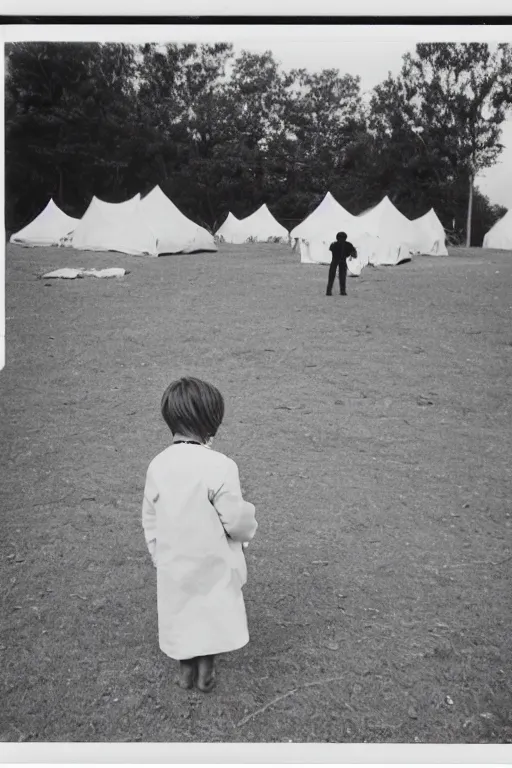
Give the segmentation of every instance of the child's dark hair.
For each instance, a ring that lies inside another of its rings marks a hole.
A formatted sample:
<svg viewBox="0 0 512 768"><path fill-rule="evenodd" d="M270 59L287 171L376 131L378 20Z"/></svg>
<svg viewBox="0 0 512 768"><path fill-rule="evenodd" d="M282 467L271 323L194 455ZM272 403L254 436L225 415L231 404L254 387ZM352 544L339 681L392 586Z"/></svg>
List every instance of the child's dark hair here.
<svg viewBox="0 0 512 768"><path fill-rule="evenodd" d="M173 434L179 433L188 436L197 436L204 442L215 436L224 417L224 401L222 395L216 387L204 381L191 377L185 377L171 383L164 392L161 403L161 412L164 419Z"/></svg>

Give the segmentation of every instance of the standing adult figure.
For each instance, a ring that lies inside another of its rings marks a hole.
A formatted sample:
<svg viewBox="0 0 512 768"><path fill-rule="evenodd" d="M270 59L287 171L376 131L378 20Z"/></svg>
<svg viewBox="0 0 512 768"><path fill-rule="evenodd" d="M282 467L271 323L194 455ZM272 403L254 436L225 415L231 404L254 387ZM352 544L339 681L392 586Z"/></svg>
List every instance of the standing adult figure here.
<svg viewBox="0 0 512 768"><path fill-rule="evenodd" d="M332 289L335 279L337 270L339 270L339 276L340 294L346 296L347 259L351 257L356 257L357 253L356 249L347 239L347 233L341 232L336 235L336 240L331 244L329 248L332 254L331 264L329 268L328 284L326 293L327 297L332 295Z"/></svg>

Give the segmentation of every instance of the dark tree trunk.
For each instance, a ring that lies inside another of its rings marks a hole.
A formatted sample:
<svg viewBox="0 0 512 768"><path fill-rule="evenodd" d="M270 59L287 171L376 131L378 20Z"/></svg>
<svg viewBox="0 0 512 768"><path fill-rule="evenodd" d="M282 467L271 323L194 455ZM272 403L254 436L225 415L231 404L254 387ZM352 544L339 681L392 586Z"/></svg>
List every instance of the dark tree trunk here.
<svg viewBox="0 0 512 768"><path fill-rule="evenodd" d="M474 176L470 172L469 179L469 193L467 213L466 236L466 247L470 248L471 242L471 227L472 219L473 197Z"/></svg>

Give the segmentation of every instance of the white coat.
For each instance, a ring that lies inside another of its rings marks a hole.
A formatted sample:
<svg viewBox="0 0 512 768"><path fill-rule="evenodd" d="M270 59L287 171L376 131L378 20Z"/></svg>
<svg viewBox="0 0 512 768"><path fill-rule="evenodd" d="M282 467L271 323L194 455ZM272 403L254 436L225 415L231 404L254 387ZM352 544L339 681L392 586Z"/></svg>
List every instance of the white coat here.
<svg viewBox="0 0 512 768"><path fill-rule="evenodd" d="M254 505L243 501L237 465L233 460L202 445L182 443L170 446L153 459L147 473L142 512L142 520L146 542L157 569L157 593L159 644L164 653L177 660L232 651L248 644L249 638L242 588L248 578L242 543L251 540L257 528Z"/></svg>

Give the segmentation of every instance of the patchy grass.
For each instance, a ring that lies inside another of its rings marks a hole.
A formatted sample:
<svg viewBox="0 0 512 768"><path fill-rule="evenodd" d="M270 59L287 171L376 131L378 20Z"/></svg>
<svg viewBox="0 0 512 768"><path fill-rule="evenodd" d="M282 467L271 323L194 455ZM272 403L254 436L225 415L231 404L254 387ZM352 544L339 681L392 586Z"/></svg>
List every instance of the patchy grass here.
<svg viewBox="0 0 512 768"><path fill-rule="evenodd" d="M512 741L510 533L512 429L510 415L512 254L494 251L454 249L449 257L422 257L396 268L366 269L360 279L348 279L349 297L324 297L327 268L301 266L289 248L277 246L223 247L218 254L182 255L157 259L9 247L7 254L7 368L0 374L2 529L0 560L2 591L0 737L5 741L422 742L437 743ZM256 504L260 529L248 553L249 575L246 596L252 642L244 650L221 658L219 686L211 696L184 692L172 683L176 667L157 646L155 575L143 542L140 513L144 476L149 461L170 439L158 410L161 393L171 379L187 373L209 379L224 391L228 413L215 447L237 460L247 498ZM127 278L44 281L37 278L54 267L128 266Z"/></svg>

